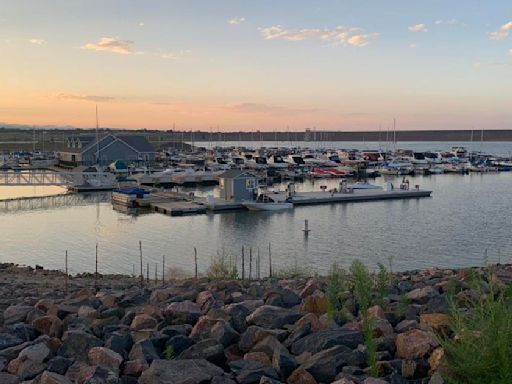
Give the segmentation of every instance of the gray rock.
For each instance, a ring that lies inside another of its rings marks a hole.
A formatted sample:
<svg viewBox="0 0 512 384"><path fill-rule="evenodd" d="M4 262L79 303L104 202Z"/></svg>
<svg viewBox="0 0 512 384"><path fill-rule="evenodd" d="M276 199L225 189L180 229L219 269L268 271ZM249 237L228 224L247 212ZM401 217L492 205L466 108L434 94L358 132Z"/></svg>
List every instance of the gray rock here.
<svg viewBox="0 0 512 384"><path fill-rule="evenodd" d="M210 362L217 365L222 365L226 360L224 352L224 347L217 340L213 339L206 339L195 344L191 346L180 354L177 359L205 359Z"/></svg>
<svg viewBox="0 0 512 384"><path fill-rule="evenodd" d="M145 339L134 344L130 351L129 356L129 360L145 360L149 363L160 358L154 347L153 343L149 339Z"/></svg>
<svg viewBox="0 0 512 384"><path fill-rule="evenodd" d="M120 354L125 359L127 358L130 351L133 345L133 338L129 333L125 332L126 333L118 332L114 332L107 340L105 344L106 347Z"/></svg>
<svg viewBox="0 0 512 384"><path fill-rule="evenodd" d="M364 340L361 332L340 328L332 329L318 331L298 340L292 344L291 351L294 355L299 355L306 351L313 353L313 354L337 345L344 345L354 350L359 344L363 344Z"/></svg>
<svg viewBox="0 0 512 384"><path fill-rule="evenodd" d="M22 305L11 305L5 309L3 315L4 321L4 325L9 325L24 322L26 319L28 314L34 309L32 306Z"/></svg>
<svg viewBox="0 0 512 384"><path fill-rule="evenodd" d="M24 342L23 341L22 339L15 335L3 333L1 334L0 335L0 350L1 350L15 346L20 344Z"/></svg>
<svg viewBox="0 0 512 384"><path fill-rule="evenodd" d="M279 307L267 305L263 305L255 310L252 314L247 317L246 320L249 325L256 325L265 328L270 329L283 328L285 325L294 323L302 317L301 313Z"/></svg>
<svg viewBox="0 0 512 384"><path fill-rule="evenodd" d="M58 355L75 359L81 361L87 361L87 354L90 349L94 347L103 346L103 341L90 334L83 331L66 331L63 337L63 342L60 348L59 347Z"/></svg>
<svg viewBox="0 0 512 384"><path fill-rule="evenodd" d="M225 347L226 347L232 344L237 343L240 338L239 333L235 331L231 325L227 323L218 322L212 327L210 332L210 336L218 341Z"/></svg>
<svg viewBox="0 0 512 384"><path fill-rule="evenodd" d="M5 384L18 384L20 383L20 379L16 376L5 372L0 372L0 383Z"/></svg>
<svg viewBox="0 0 512 384"><path fill-rule="evenodd" d="M242 384L258 384L262 377L265 376L278 380L279 378L277 372L273 368L265 367L262 363L255 361L238 360L230 363L229 365L231 369L235 374L237 383Z"/></svg>
<svg viewBox="0 0 512 384"><path fill-rule="evenodd" d="M201 384L210 382L213 377L223 375L223 370L203 359L193 359L189 360L154 360L149 369L143 372L137 384Z"/></svg>
<svg viewBox="0 0 512 384"><path fill-rule="evenodd" d="M186 336L182 335L176 335L167 341L166 346L166 348L170 348L171 351L172 349L173 354L175 357L182 353L185 350L191 346L195 343L192 339Z"/></svg>
<svg viewBox="0 0 512 384"><path fill-rule="evenodd" d="M67 372L68 368L72 365L73 361L73 359L66 358L61 356L56 356L48 361L47 369L49 372L53 372L58 374L63 375Z"/></svg>

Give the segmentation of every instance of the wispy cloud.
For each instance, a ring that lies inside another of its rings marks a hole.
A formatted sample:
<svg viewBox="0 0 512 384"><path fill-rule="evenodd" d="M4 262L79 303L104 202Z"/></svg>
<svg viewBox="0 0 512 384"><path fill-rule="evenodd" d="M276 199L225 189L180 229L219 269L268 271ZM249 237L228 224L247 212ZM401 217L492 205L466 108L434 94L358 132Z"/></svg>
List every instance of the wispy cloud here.
<svg viewBox="0 0 512 384"><path fill-rule="evenodd" d="M165 59L169 59L174 60L190 54L191 52L191 50L181 50L179 51L174 51L161 54L160 55L161 58Z"/></svg>
<svg viewBox="0 0 512 384"><path fill-rule="evenodd" d="M277 40L279 39L291 41L302 41L308 39L317 39L328 43L331 45L338 45L347 46L349 45L362 47L367 45L370 40L378 36L378 33L365 33L363 29L354 27L350 28L341 26L331 29L309 28L297 30L289 30L279 25L262 28L261 30L261 34L265 40Z"/></svg>
<svg viewBox="0 0 512 384"><path fill-rule="evenodd" d="M454 26L457 25L461 26L465 26L466 24L458 20L459 19L451 18L453 19L442 20L444 19L436 20L435 23L437 25L450 25Z"/></svg>
<svg viewBox="0 0 512 384"><path fill-rule="evenodd" d="M46 41L42 39L37 38L34 38L27 40L32 44L38 45L42 45L46 44Z"/></svg>
<svg viewBox="0 0 512 384"><path fill-rule="evenodd" d="M145 25L145 23L143 22L139 22L138 25L140 27L144 27Z"/></svg>
<svg viewBox="0 0 512 384"><path fill-rule="evenodd" d="M114 53L119 54L142 54L142 52L137 52L133 50L134 42L129 40L122 40L117 38L109 37L103 37L96 43L88 43L82 46L81 49L100 51L105 51Z"/></svg>
<svg viewBox="0 0 512 384"><path fill-rule="evenodd" d="M260 114L278 114L301 113L307 113L314 112L314 109L305 109L291 108L283 106L277 105L273 105L254 103L232 103L224 106L223 109L239 113Z"/></svg>
<svg viewBox="0 0 512 384"><path fill-rule="evenodd" d="M106 96L81 95L76 94L60 93L54 96L58 99L65 100L85 101L94 102L105 102L114 100L114 97Z"/></svg>
<svg viewBox="0 0 512 384"><path fill-rule="evenodd" d="M233 25L238 25L247 20L246 19L245 17L235 17L227 21L228 24Z"/></svg>
<svg viewBox="0 0 512 384"><path fill-rule="evenodd" d="M417 48L417 44L415 43L411 43L410 45L409 43L409 48L412 49L413 49Z"/></svg>
<svg viewBox="0 0 512 384"><path fill-rule="evenodd" d="M509 35L512 30L512 21L511 21L504 24L496 31L492 32L488 34L490 39L495 40L500 40L504 39Z"/></svg>
<svg viewBox="0 0 512 384"><path fill-rule="evenodd" d="M426 25L422 23L420 24L413 25L408 27L408 30L412 32L427 32L428 30Z"/></svg>

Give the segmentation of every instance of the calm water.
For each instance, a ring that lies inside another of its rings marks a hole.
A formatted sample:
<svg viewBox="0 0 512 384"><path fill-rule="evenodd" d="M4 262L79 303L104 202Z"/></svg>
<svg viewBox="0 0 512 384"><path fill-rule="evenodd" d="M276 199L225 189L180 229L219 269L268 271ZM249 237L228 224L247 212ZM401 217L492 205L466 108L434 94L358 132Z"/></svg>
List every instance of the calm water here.
<svg viewBox="0 0 512 384"><path fill-rule="evenodd" d="M512 156L512 142L478 142L479 134L475 133L475 141L461 142L397 142L396 145L390 142L359 142L351 141L321 142L273 141L268 142L264 141L234 142L194 142L195 145L209 148L212 146L235 147L240 146L249 148L272 147L306 147L314 149L324 148L341 149L339 148L352 149L379 149L383 150L404 149L411 149L417 151L444 151L449 150L454 146L462 146L471 151L481 151L485 153L504 156Z"/></svg>
<svg viewBox="0 0 512 384"><path fill-rule="evenodd" d="M432 198L298 207L291 211L278 213L236 212L183 217L170 217L159 214L149 214L133 217L114 211L109 203L5 213L0 213L0 261L10 261L30 265L40 264L50 268L62 268L65 249L69 250L70 270L74 273L94 270L94 252L96 241L99 245L99 268L101 272L132 273L133 265L138 263L138 240L142 241L145 263L161 263L162 255L166 255L166 266L178 267L187 271L193 271L193 247L197 247L200 271L206 269L212 256L217 253L240 256L242 245L253 247L255 256L259 246L262 259L262 270L267 270L268 242L272 244L273 261L276 266L300 265L322 273L327 271L334 261L347 265L356 257L374 268L377 262L387 263L392 256L394 268L403 270L433 266L455 267L482 264L486 255L492 261L509 261L512 255L512 207L510 203L512 194L512 173L497 174L445 175L411 178L411 184L434 190ZM303 190L318 190L321 184L336 186L336 181L320 181L313 184L306 182L298 187ZM311 232L307 240L301 231L305 219L309 220Z"/></svg>

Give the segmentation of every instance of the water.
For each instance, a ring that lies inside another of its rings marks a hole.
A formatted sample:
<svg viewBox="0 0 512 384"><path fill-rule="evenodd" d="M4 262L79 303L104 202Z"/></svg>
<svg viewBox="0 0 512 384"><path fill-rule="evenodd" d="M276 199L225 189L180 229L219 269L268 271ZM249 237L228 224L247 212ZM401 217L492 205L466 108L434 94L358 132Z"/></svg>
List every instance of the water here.
<svg viewBox="0 0 512 384"><path fill-rule="evenodd" d="M210 148L213 146L257 148L264 147L296 147L316 149L326 148L327 149L354 149L375 150L379 149L383 150L404 149L410 149L416 151L447 151L456 146L462 146L471 151L480 151L490 154L504 156L512 156L512 142L478 142L480 141L466 142L397 142L396 145L390 142L363 142L349 141L321 142L273 141L268 142L264 141L232 142L213 142L195 142L194 145Z"/></svg>
<svg viewBox="0 0 512 384"><path fill-rule="evenodd" d="M512 173L496 174L440 175L411 178L411 185L420 184L421 188L433 189L432 198L297 207L293 210L279 213L238 211L229 213L179 217L171 217L158 214L147 214L133 217L114 211L109 203L6 213L0 214L0 261L32 265L39 264L49 268L63 269L65 250L69 250L69 265L72 273L94 270L95 243L99 243L99 271L105 273L132 273L134 265L139 266L139 253L138 242L142 241L145 266L148 261L153 272L155 263L161 264L162 255L166 255L166 265L193 272L193 247L197 247L200 271L206 270L212 256L218 253L240 256L242 245L253 248L254 258L260 246L262 271L267 271L268 244L271 243L274 268L296 265L325 274L334 261L346 266L356 257L374 269L378 261L387 264L391 258L394 270L406 270L433 266L454 267L480 265L485 262L485 254L490 261L510 261L512 253L512 206L510 202L512 187ZM298 190L318 190L320 185L337 186L338 181L321 181L298 184ZM302 232L305 218L309 220L310 234L306 240ZM377 179L375 183L382 184L382 179Z"/></svg>

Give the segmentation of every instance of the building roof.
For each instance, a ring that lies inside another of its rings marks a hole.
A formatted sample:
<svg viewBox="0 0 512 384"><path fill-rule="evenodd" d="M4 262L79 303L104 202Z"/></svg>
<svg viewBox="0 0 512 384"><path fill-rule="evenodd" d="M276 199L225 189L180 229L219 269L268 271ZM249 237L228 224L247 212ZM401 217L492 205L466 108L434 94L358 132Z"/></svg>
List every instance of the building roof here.
<svg viewBox="0 0 512 384"><path fill-rule="evenodd" d="M133 134L135 135L115 135L115 136L129 145L139 152L142 153L148 153L155 152L155 148L151 145L144 135L139 135Z"/></svg>
<svg viewBox="0 0 512 384"><path fill-rule="evenodd" d="M138 153L154 153L155 151L154 147L149 142L144 135L139 135L135 134L131 135L117 135L110 133L99 135L99 148L100 152L111 144L114 140L105 140L109 137L119 140L129 146ZM96 135L86 134L88 135L81 135L77 137L73 137L73 139L79 139L82 144L81 148L77 147L64 148L61 152L74 153L82 153L92 148L96 148L97 144Z"/></svg>
<svg viewBox="0 0 512 384"><path fill-rule="evenodd" d="M231 169L218 176L221 178L228 178L232 179L237 178L241 176L252 177L256 177L255 175L247 171L243 170L235 169Z"/></svg>

